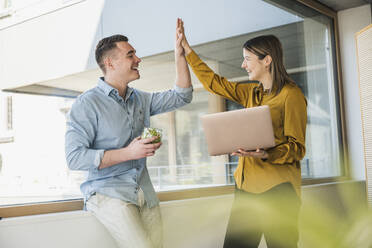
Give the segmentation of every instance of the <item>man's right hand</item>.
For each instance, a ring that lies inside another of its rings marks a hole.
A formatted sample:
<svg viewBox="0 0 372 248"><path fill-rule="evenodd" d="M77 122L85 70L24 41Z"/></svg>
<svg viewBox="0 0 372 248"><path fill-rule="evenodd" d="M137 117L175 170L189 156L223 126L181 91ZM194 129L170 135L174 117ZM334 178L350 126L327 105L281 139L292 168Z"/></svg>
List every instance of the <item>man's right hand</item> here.
<svg viewBox="0 0 372 248"><path fill-rule="evenodd" d="M146 157L152 156L156 153L155 152L162 144L161 142L152 144L151 142L152 142L158 138L159 137L154 137L143 139L140 138L140 137L136 137L126 148L131 159L132 160L140 159Z"/></svg>
<svg viewBox="0 0 372 248"><path fill-rule="evenodd" d="M105 151L102 159L98 169L103 169L117 164L126 161L140 159L146 157L153 156L156 150L161 146L162 142L150 144L159 137L155 137L144 139L139 138L141 137L137 137L126 147L118 149L108 150Z"/></svg>

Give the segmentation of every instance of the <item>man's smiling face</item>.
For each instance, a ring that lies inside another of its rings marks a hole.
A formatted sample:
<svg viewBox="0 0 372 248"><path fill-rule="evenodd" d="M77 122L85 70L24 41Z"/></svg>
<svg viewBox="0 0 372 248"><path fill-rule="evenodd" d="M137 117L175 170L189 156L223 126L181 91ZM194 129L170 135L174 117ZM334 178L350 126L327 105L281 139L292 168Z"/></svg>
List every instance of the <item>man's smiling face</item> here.
<svg viewBox="0 0 372 248"><path fill-rule="evenodd" d="M117 48L116 48L111 57L111 61L113 66L113 72L121 78L125 79L126 82L130 82L140 78L139 69L138 69L141 59L136 56L136 50L127 42L122 41L116 43Z"/></svg>

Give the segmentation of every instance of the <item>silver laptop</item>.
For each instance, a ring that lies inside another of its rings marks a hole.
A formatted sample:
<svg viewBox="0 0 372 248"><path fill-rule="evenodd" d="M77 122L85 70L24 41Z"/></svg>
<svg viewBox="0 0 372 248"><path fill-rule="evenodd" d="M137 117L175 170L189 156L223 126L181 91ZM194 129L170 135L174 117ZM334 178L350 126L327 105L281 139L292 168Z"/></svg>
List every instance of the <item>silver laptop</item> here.
<svg viewBox="0 0 372 248"><path fill-rule="evenodd" d="M255 107L219 113L209 114L201 117L202 123L204 130L209 154L212 156L225 154L229 154L236 151L240 148L247 150L255 150L258 148L263 149L275 146L275 140L269 106L264 105L264 106Z"/></svg>

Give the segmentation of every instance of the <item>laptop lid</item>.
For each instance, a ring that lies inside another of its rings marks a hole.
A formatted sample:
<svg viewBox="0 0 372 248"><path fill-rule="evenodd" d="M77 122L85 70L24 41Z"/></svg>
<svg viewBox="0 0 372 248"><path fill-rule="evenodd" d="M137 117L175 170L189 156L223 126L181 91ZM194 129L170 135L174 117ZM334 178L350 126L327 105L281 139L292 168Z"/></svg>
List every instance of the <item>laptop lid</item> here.
<svg viewBox="0 0 372 248"><path fill-rule="evenodd" d="M259 148L263 149L275 146L275 140L269 106L265 105L263 106L255 107L219 113L208 114L201 117L203 127L206 139L209 154L213 156L225 154L229 154L236 151L240 148L247 150L255 150Z"/></svg>

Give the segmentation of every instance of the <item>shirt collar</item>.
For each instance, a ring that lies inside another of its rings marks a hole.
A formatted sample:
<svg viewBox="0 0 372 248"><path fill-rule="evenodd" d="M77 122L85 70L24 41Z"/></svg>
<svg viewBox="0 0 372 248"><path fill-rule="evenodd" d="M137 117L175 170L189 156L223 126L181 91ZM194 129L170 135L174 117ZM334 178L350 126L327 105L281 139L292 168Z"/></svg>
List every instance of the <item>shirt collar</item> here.
<svg viewBox="0 0 372 248"><path fill-rule="evenodd" d="M128 99L129 99L133 92L133 88L129 87L127 87L125 98L126 99L124 99L126 103Z"/></svg>
<svg viewBox="0 0 372 248"><path fill-rule="evenodd" d="M114 91L114 93L115 91L118 97L119 95L116 88L114 88L110 85L104 81L104 77L100 77L98 82L98 86L101 90L102 89L105 94L105 95L109 96L110 93ZM127 87L126 94L124 98L125 102L127 101L132 94L133 92L133 88L129 87Z"/></svg>
<svg viewBox="0 0 372 248"><path fill-rule="evenodd" d="M99 88L106 94L104 95L108 95L112 92L111 91L115 90L112 86L105 82L103 77L100 77L98 81L98 88Z"/></svg>
<svg viewBox="0 0 372 248"><path fill-rule="evenodd" d="M261 105L263 96L265 93L262 83L260 83L255 87L254 92L255 90L255 100L257 105Z"/></svg>

